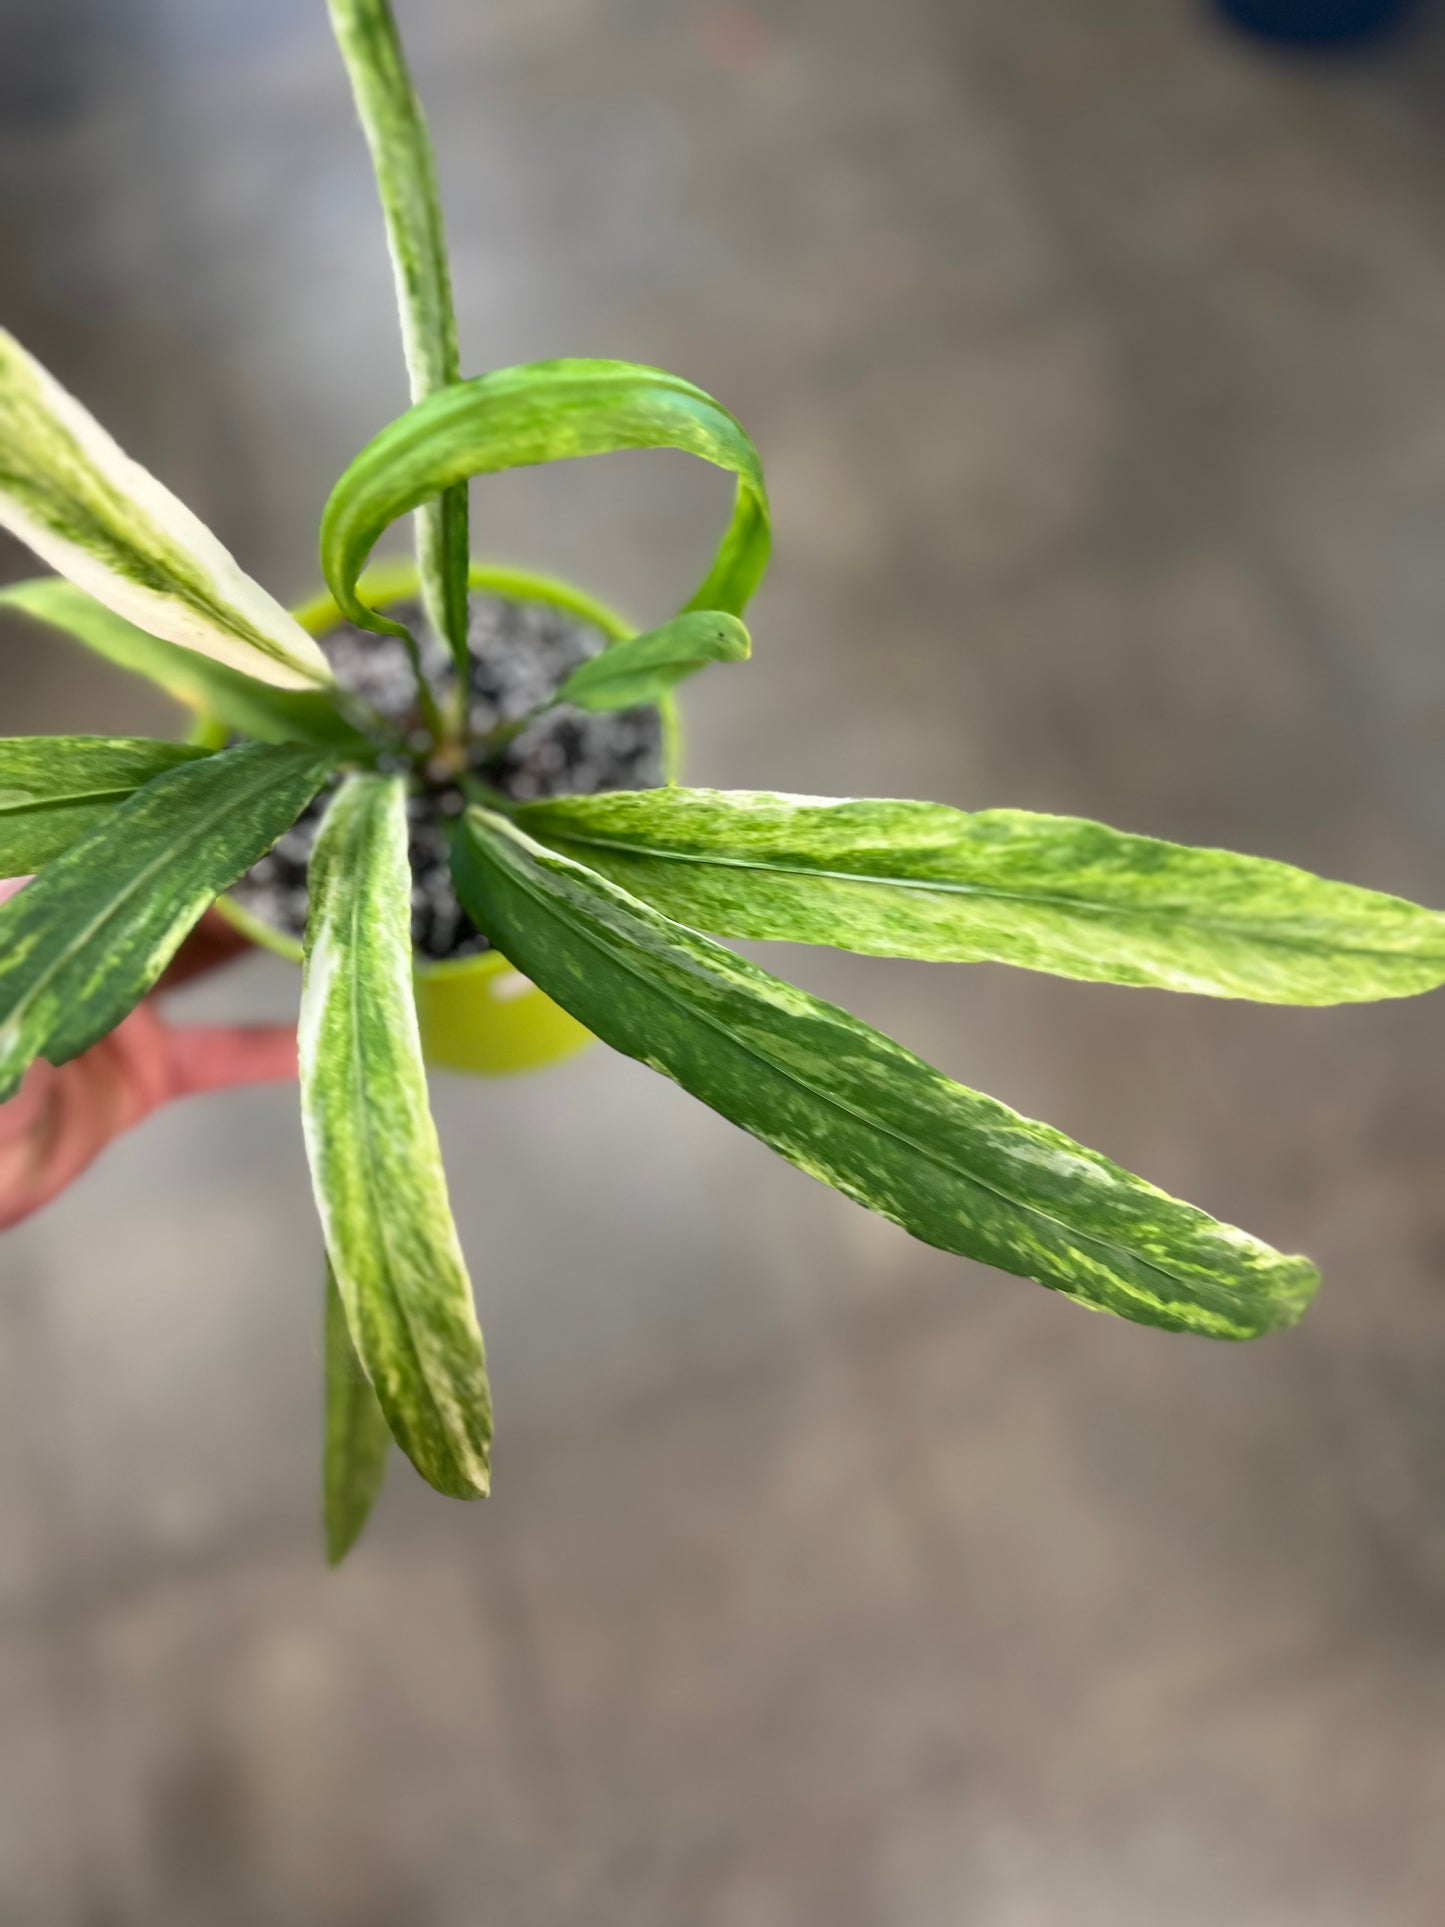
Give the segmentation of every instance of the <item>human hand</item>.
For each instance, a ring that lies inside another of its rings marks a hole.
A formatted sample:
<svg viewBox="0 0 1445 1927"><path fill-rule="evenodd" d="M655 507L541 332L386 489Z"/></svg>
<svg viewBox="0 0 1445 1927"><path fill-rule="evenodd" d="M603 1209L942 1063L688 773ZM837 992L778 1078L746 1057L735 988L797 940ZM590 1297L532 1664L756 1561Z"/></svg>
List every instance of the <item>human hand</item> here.
<svg viewBox="0 0 1445 1927"><path fill-rule="evenodd" d="M295 1026L169 1026L155 1008L155 996L232 958L249 946L215 911L208 911L182 946L153 993L114 1030L83 1054L58 1068L38 1059L29 1069L18 1093L0 1108L0 1230L16 1224L62 1192L111 1140L172 1099L241 1084L291 1079L296 1074ZM0 880L0 902L30 879Z"/></svg>

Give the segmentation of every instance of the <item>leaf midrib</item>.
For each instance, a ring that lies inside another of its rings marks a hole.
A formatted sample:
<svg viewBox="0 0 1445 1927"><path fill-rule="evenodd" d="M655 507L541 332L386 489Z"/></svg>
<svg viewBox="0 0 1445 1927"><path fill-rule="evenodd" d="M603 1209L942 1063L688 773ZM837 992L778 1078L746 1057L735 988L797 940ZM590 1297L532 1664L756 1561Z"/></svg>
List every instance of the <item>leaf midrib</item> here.
<svg viewBox="0 0 1445 1927"><path fill-rule="evenodd" d="M963 896L1065 909L1097 916L1143 920L1154 918L1252 938L1260 943L1317 957L1332 950L1360 958L1385 962L1445 961L1445 951L1415 950L1382 950L1345 943L1315 944L1273 933L1267 926L1203 914L1175 905L1143 907L1039 891L1013 891L954 880L896 877L708 853L685 852L564 829L555 833L560 841L666 863L677 862L703 867L749 870L790 878L818 878L861 886Z"/></svg>
<svg viewBox="0 0 1445 1927"><path fill-rule="evenodd" d="M25 815L88 805L100 806L124 801L156 776L169 773L178 764L166 764L135 783L119 787L86 791L64 792L41 796L27 796L14 803L5 801L4 791L0 791L0 817Z"/></svg>

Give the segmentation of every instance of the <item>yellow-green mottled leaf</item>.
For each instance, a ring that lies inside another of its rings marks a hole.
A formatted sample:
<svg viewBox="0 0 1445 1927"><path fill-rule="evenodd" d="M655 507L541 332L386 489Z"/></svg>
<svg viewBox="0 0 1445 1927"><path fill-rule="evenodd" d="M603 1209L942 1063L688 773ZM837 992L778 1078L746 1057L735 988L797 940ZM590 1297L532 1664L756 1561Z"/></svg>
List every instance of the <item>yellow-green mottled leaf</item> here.
<svg viewBox="0 0 1445 1927"><path fill-rule="evenodd" d="M80 835L154 777L205 752L186 745L144 739L85 736L54 736L0 740L0 878L31 874L75 842Z"/></svg>
<svg viewBox="0 0 1445 1927"><path fill-rule="evenodd" d="M331 766L329 756L314 749L248 744L182 764L156 777L84 834L0 909L0 1102L12 1095L29 1065L40 1054L60 1065L109 1032L149 990L203 910L268 850L320 788Z"/></svg>
<svg viewBox="0 0 1445 1927"><path fill-rule="evenodd" d="M623 640L579 664L561 684L555 699L595 713L655 703L681 680L714 662L745 661L750 655L750 638L744 625L736 618L717 611L693 611L674 618L657 629Z"/></svg>
<svg viewBox="0 0 1445 1927"><path fill-rule="evenodd" d="M371 155L386 224L413 402L457 380L460 369L443 219L429 136L388 0L330 0L331 17ZM435 630L449 643L455 662L466 662L468 614L468 506L466 485L460 484L417 509L417 554L423 602Z"/></svg>
<svg viewBox="0 0 1445 1927"><path fill-rule="evenodd" d="M1415 994L1445 983L1445 915L1387 895L1321 878L1280 862L1127 834L1084 820L1002 809L970 814L926 802L830 800L763 793L670 789L557 799L529 805L517 814L527 831L574 856L678 920L723 936L828 944L859 952L934 960L992 960L1075 978L1288 1004L1321 1005Z"/></svg>
<svg viewBox="0 0 1445 1927"><path fill-rule="evenodd" d="M352 1343L345 1312L332 1269L327 1265L325 1324L325 1372L324 1519L329 1563L338 1565L360 1536L383 1482L391 1439L384 1416Z"/></svg>
<svg viewBox="0 0 1445 1927"><path fill-rule="evenodd" d="M327 1248L355 1346L394 1437L426 1480L451 1497L472 1498L487 1492L492 1422L482 1337L450 1208L435 1127L430 1116L413 993L406 799L401 778L357 776L342 784L329 808L311 858L299 1048L303 1125Z"/></svg>
<svg viewBox="0 0 1445 1927"><path fill-rule="evenodd" d="M371 749L367 737L347 720L339 705L347 698L334 685L326 690L281 689L198 653L146 633L61 577L41 577L0 588L0 609L12 608L67 635L120 668L146 678L196 714L258 741L327 744L362 755Z"/></svg>
<svg viewBox="0 0 1445 1927"><path fill-rule="evenodd" d="M239 566L209 530L166 488L122 451L90 414L41 367L7 331L0 330L0 522L59 572L113 611L153 634L283 688L304 688L332 681L324 656L299 624Z"/></svg>
<svg viewBox="0 0 1445 1927"><path fill-rule="evenodd" d="M710 570L686 607L741 615L766 565L769 543L768 507L758 455L738 423L704 392L678 377L630 363L575 359L535 363L501 370L453 385L417 404L382 430L354 459L332 490L321 519L321 563L330 592L347 618L378 633L405 635L404 628L365 605L355 590L360 572L379 535L398 516L472 476L623 449L669 447L688 452L737 476L733 516Z"/></svg>
<svg viewBox="0 0 1445 1927"><path fill-rule="evenodd" d="M680 925L566 856L544 848L504 819L474 808L463 818L452 856L459 895L472 916L514 966L607 1043L657 1069L809 1173L932 1244L1032 1279L1090 1306L1147 1324L1220 1338L1247 1339L1296 1322L1318 1283L1314 1267L1178 1201L1057 1131L952 1081L890 1039Z"/></svg>

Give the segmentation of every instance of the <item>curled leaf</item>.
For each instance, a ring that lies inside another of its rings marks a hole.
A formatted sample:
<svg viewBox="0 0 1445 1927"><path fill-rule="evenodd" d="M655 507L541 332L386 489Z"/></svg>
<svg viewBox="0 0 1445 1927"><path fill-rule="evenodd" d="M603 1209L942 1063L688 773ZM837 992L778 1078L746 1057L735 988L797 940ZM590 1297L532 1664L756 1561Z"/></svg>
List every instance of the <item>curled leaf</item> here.
<svg viewBox="0 0 1445 1927"><path fill-rule="evenodd" d="M766 565L770 538L767 500L757 451L737 422L704 392L676 376L625 362L578 359L534 363L501 370L451 386L418 403L380 432L355 458L334 486L323 513L320 542L322 568L332 595L347 618L378 633L405 635L403 627L369 608L357 593L358 576L374 544L391 521L441 492L481 474L624 449L668 447L688 452L737 476L733 516L707 575L687 607L741 614Z"/></svg>

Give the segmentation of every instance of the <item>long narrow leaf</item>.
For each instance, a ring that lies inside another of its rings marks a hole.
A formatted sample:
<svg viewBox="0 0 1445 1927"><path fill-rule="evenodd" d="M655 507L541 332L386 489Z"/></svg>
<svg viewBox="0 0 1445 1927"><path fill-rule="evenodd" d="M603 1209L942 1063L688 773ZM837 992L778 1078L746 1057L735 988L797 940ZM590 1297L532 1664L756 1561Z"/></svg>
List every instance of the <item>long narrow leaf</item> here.
<svg viewBox="0 0 1445 1927"><path fill-rule="evenodd" d="M541 847L504 819L473 809L464 819L453 850L458 892L474 919L512 963L607 1043L661 1071L803 1169L930 1243L1038 1281L1083 1303L1147 1324L1222 1338L1249 1338L1295 1322L1317 1286L1308 1260L1286 1256L1158 1190L1062 1134L952 1081L882 1034L669 920L569 858Z"/></svg>
<svg viewBox="0 0 1445 1927"><path fill-rule="evenodd" d="M149 990L205 907L274 844L319 789L331 765L329 756L312 749L250 744L181 765L155 778L86 833L0 909L0 1102L12 1095L30 1062L42 1054L55 1064L66 1062L111 1030Z"/></svg>
<svg viewBox="0 0 1445 1927"><path fill-rule="evenodd" d="M329 1563L338 1565L360 1536L382 1484L391 1440L385 1418L354 1349L334 1273L328 1262L325 1317L325 1431L323 1473L324 1519Z"/></svg>
<svg viewBox="0 0 1445 1927"><path fill-rule="evenodd" d="M380 432L354 459L332 490L321 523L321 562L328 586L347 618L378 633L405 634L401 626L369 609L355 591L360 570L382 531L400 515L474 475L624 449L677 447L737 476L733 517L708 574L686 607L741 615L766 565L770 538L767 501L757 452L737 421L701 390L675 376L629 363L600 360L557 360L509 368L454 385L416 405Z"/></svg>
<svg viewBox="0 0 1445 1927"><path fill-rule="evenodd" d="M0 329L0 522L61 573L113 610L147 631L281 687L323 686L332 679L323 655L298 623L243 571L208 529L168 489L128 457L85 409L6 332Z"/></svg>
<svg viewBox="0 0 1445 1927"><path fill-rule="evenodd" d="M68 847L104 816L157 775L205 753L187 745L139 739L74 736L0 740L0 877L28 876Z"/></svg>
<svg viewBox="0 0 1445 1927"><path fill-rule="evenodd" d="M1281 862L1128 835L1085 820L998 809L971 815L935 804L905 801L835 801L761 793L673 789L556 799L517 812L522 826L679 920L723 936L826 944L866 953L936 960L992 960L1069 977L1287 1004L1320 1005L1411 995L1445 983L1445 914L1356 886L1324 880Z"/></svg>
<svg viewBox="0 0 1445 1927"><path fill-rule="evenodd" d="M431 144L388 0L330 0L331 17L371 155L386 224L413 402L458 380L460 369L444 227ZM459 668L465 667L467 646L468 501L464 482L417 510L417 555L424 604L435 629L448 643Z"/></svg>
<svg viewBox="0 0 1445 1927"><path fill-rule="evenodd" d="M680 681L713 663L747 660L751 647L748 632L739 619L717 611L697 611L680 615L656 629L619 642L580 663L561 684L556 699L594 713L655 703Z"/></svg>
<svg viewBox="0 0 1445 1927"><path fill-rule="evenodd" d="M334 685L328 690L280 689L218 661L146 633L61 577L40 577L0 588L0 608L14 609L65 634L122 669L143 676L197 714L259 741L331 745L360 754L369 750L368 738L349 722L338 705L346 699Z"/></svg>
<svg viewBox="0 0 1445 1927"><path fill-rule="evenodd" d="M491 1413L482 1338L450 1209L435 1128L430 1115L413 994L405 789L401 778L357 776L344 783L330 806L313 853L299 1040L303 1125L327 1246L355 1346L394 1436L426 1480L451 1497L472 1498L488 1491Z"/></svg>

